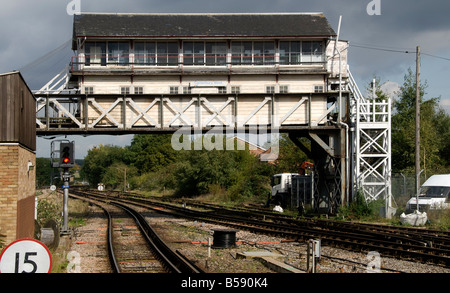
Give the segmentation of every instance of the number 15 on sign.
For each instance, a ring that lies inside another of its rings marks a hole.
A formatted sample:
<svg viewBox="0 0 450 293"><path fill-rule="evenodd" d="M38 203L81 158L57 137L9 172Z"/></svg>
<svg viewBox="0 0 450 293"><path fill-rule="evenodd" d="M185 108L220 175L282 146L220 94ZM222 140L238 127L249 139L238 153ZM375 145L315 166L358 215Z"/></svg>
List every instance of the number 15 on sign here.
<svg viewBox="0 0 450 293"><path fill-rule="evenodd" d="M0 255L0 273L50 273L52 265L52 260L50 252L46 246L37 240L31 239L22 239L14 242L7 246Z"/></svg>

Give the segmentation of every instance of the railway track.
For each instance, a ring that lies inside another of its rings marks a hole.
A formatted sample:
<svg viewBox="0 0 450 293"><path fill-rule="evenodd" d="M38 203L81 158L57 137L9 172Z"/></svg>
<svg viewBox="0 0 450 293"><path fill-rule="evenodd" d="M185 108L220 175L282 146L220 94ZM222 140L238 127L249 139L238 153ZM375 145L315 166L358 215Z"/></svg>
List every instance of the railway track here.
<svg viewBox="0 0 450 293"><path fill-rule="evenodd" d="M211 222L243 230L250 230L254 232L281 236L300 241L305 241L315 238L320 238L323 244L348 249L362 251L376 251L386 256L405 259L416 260L426 263L432 263L450 267L448 233L437 231L422 231L415 229L403 229L383 227L382 225L366 225L323 220L297 220L266 213L262 219L260 212L238 211L215 206L202 206L201 210L186 208L179 204L172 204L136 197L129 196L125 198L116 198L116 200L124 201L180 217L195 219L200 221ZM84 193L85 197L90 194Z"/></svg>
<svg viewBox="0 0 450 293"><path fill-rule="evenodd" d="M86 196L82 196L71 194L72 197L83 200L87 200L103 209L104 212L108 219L107 237L108 247L108 254L113 272L118 273L205 273L179 253L172 251L156 233L140 213L127 205L117 202L112 202L107 200L86 198Z"/></svg>
<svg viewBox="0 0 450 293"><path fill-rule="evenodd" d="M287 225L302 226L312 228L316 228L324 230L336 230L344 232L350 232L367 235L374 237L383 238L390 240L394 240L399 243L407 243L443 249L450 250L450 232L412 227L405 227L365 223L360 223L331 220L307 218L297 219L290 217L277 214L267 210L262 211L257 209L237 208L230 209L210 204L194 203L195 206L212 209L219 213L229 214L232 213L244 217L251 217L252 219L270 221Z"/></svg>

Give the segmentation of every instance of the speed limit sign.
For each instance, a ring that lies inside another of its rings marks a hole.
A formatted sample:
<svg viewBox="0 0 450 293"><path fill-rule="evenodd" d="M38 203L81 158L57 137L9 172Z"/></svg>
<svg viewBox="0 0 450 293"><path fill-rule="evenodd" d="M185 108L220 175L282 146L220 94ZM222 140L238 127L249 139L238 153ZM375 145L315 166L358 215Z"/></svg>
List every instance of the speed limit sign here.
<svg viewBox="0 0 450 293"><path fill-rule="evenodd" d="M52 258L49 249L42 243L33 239L21 239L11 243L4 249L0 255L0 273L50 273L52 265Z"/></svg>

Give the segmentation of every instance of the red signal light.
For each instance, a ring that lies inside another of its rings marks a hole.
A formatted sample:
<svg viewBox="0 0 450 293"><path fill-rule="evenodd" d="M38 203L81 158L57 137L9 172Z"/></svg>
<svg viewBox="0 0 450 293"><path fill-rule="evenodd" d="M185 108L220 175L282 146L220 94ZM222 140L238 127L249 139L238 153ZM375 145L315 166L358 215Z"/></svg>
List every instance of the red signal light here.
<svg viewBox="0 0 450 293"><path fill-rule="evenodd" d="M67 157L63 159L64 164L65 163L69 163L69 157L68 159Z"/></svg>

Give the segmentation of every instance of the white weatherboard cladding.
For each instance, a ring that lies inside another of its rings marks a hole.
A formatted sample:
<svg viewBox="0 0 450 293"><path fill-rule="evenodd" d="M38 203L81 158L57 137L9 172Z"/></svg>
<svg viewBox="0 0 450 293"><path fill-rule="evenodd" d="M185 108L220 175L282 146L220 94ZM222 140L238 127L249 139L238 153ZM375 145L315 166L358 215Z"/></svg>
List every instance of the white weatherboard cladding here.
<svg viewBox="0 0 450 293"><path fill-rule="evenodd" d="M115 127L167 127L194 126L198 127L227 126L232 125L236 122L238 126L253 125L307 125L310 121L322 125L326 120L322 119L327 111L327 97L314 95L310 99L308 93L313 92L315 86L324 85L323 77L315 75L279 76L278 85L275 77L267 75L247 75L245 76L232 76L228 84L228 76L191 76L180 78L176 76L142 76L134 77L132 83L129 77L101 76L90 76L85 78L84 87L93 87L95 94L108 94L114 96L97 99L88 97L89 126ZM130 87L130 93L134 93L134 87L142 87L144 96L130 98L124 97L121 93L121 87ZM219 94L219 87L226 84L228 93L231 87L240 87L240 95L228 94ZM289 95L278 95L279 86L288 86ZM275 86L275 95L271 93L266 93L267 86ZM170 94L170 87L178 88L179 95ZM183 88L189 87L191 94L183 94ZM161 122L161 106L163 118ZM308 116L311 109L311 117Z"/></svg>

